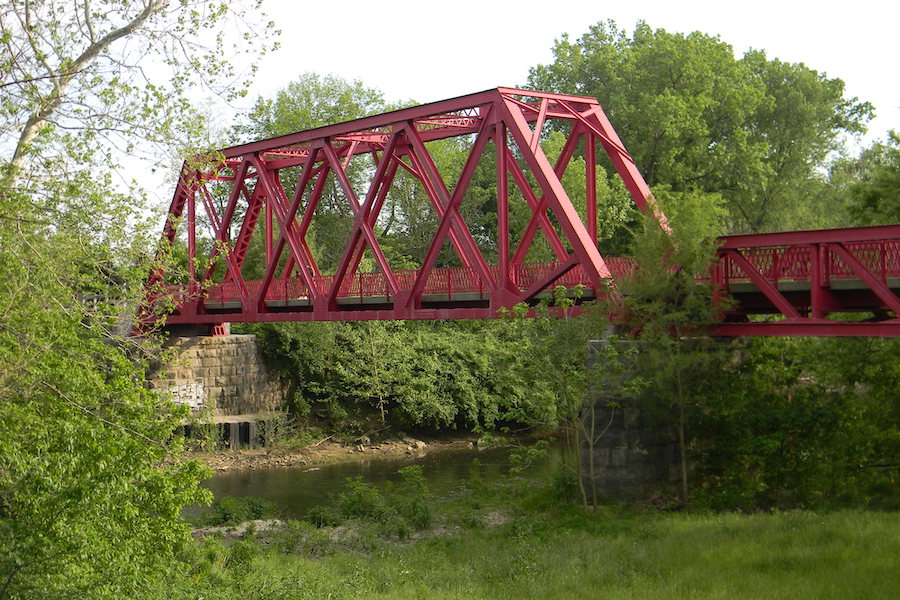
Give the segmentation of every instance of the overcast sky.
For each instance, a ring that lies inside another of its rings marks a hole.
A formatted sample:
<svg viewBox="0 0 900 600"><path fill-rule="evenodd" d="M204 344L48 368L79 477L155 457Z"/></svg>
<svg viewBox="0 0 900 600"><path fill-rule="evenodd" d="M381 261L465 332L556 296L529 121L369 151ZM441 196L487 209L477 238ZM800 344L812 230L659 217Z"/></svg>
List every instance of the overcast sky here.
<svg viewBox="0 0 900 600"><path fill-rule="evenodd" d="M900 129L900 93L897 40L900 2L864 0L842 1L756 0L752 2L651 0L503 2L462 0L440 3L406 0L352 0L325 2L298 0L265 0L265 9L282 31L282 49L265 57L251 96L270 96L302 72L332 73L380 89L388 100L433 101L500 86L524 85L530 66L552 61L552 42L566 32L574 41L598 21L612 19L630 32L638 20L645 20L651 27L686 33L696 30L720 36L740 57L748 48L765 49L770 58L802 63L845 81L847 94L874 103L877 114L866 141L884 137L889 128Z"/></svg>

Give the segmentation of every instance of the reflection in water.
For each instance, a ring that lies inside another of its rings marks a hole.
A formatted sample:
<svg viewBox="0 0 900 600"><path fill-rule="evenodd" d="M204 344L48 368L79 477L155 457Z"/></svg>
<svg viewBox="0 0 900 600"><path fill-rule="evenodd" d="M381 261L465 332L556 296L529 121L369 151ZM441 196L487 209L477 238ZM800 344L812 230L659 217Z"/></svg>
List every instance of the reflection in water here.
<svg viewBox="0 0 900 600"><path fill-rule="evenodd" d="M330 503L335 496L346 488L345 483L348 477L360 476L367 482L383 488L391 482L398 482L401 478L397 473L398 469L413 464L421 464L430 492L436 496L449 496L462 491L470 476L473 460L477 458L480 464L479 471L483 482L496 482L508 474L510 464L509 457L511 448L491 448L480 451L473 449L448 450L430 453L420 457L382 458L330 465L312 470L305 467L240 471L218 474L202 484L218 496L256 496L275 502L284 518L304 518L313 506ZM522 475L534 479L551 476L557 469L563 456L563 448L557 445L552 447L546 456L528 468Z"/></svg>

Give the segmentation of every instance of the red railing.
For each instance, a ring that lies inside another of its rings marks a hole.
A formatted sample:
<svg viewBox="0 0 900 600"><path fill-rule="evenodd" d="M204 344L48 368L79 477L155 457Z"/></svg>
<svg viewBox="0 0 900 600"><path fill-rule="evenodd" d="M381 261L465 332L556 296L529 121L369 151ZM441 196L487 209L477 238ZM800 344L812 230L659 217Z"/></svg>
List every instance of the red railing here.
<svg viewBox="0 0 900 600"><path fill-rule="evenodd" d="M823 285L834 279L854 279L859 275L826 243L762 246L732 248L769 282L777 286L779 282L810 281L817 252ZM883 282L900 277L900 239L844 242L842 246L871 273ZM423 289L423 294L454 301L454 294L475 293L484 300L490 291L475 269L468 266L432 269ZM358 274L344 279L337 295L337 299L366 298L391 300L391 290L386 277L380 272ZM265 298L267 303L275 305L281 301L286 306L311 298L309 290L300 277L272 280ZM523 292L548 277L562 264L554 261L521 264L512 270L510 277L514 286ZM731 256L723 252L715 268L717 281L726 287L730 284L752 282L751 278ZM205 291L207 305L241 302L241 287L232 280L208 287ZM611 257L604 259L614 279L633 274L636 266L631 258ZM589 280L579 264L557 279L553 285L590 287ZM418 270L394 271L394 276L400 291L408 291L414 288ZM333 282L333 276L327 275L313 278L320 293L327 293ZM184 286L169 286L168 290L177 302L184 302L189 295ZM256 298L259 292L260 281L244 281L247 298ZM499 277L499 268L491 265L491 273L495 279Z"/></svg>
<svg viewBox="0 0 900 600"><path fill-rule="evenodd" d="M488 290L475 268L468 267L435 268L429 276L423 290L423 295L446 296L448 301L457 293L476 293L486 299ZM357 274L344 280L337 295L338 299L355 298L390 298L391 294L387 279L381 272ZM309 299L309 290L301 278L292 277L283 279L274 279L266 293L266 301L272 303ZM549 275L561 265L557 261L522 264L510 274L513 284L523 291ZM240 287L231 280L220 284L209 286L206 290L206 303L211 304L222 304L241 301ZM589 280L579 264L558 278L555 284L569 287L590 286ZM621 277L634 271L633 261L627 258L613 257L605 260L614 277ZM412 289L418 274L417 270L393 271L400 291L408 291ZM319 290L324 293L332 288L333 276L327 275L314 278ZM261 281L245 281L248 297L256 297ZM169 286L167 291L180 297L185 297L184 286ZM491 266L492 274L496 279L499 275L497 266Z"/></svg>
<svg viewBox="0 0 900 600"><path fill-rule="evenodd" d="M815 251L820 253L819 261L823 268L822 275L824 283L833 279L853 279L858 277L854 270L844 263L842 259L825 245L808 245L747 248L740 250L740 254L772 284L789 281L809 281ZM878 241L851 242L843 244L847 251L883 282L892 277L900 277L900 240L882 240ZM740 266L728 255L724 255L719 264L723 284L749 282L750 278Z"/></svg>

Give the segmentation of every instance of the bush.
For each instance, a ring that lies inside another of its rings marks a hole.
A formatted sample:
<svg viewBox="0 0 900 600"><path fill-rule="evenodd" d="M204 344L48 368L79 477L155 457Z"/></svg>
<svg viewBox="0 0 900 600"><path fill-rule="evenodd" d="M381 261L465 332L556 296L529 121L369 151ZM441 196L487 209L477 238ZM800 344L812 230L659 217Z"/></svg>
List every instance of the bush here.
<svg viewBox="0 0 900 600"><path fill-rule="evenodd" d="M250 571L252 561L259 553L260 549L259 545L254 539L237 541L232 545L225 565L226 569L235 574L245 574Z"/></svg>
<svg viewBox="0 0 900 600"><path fill-rule="evenodd" d="M246 521L275 518L277 514L277 509L274 503L265 499L251 496L252 497L227 497L216 499L210 507L203 520L204 524L212 526L229 525L235 525Z"/></svg>
<svg viewBox="0 0 900 600"><path fill-rule="evenodd" d="M334 545L330 537L312 524L302 521L291 520L287 522L283 529L275 534L272 539L272 547L277 551L288 554L300 554L318 558L334 553Z"/></svg>
<svg viewBox="0 0 900 600"><path fill-rule="evenodd" d="M307 520L313 525L317 527L322 527L339 525L343 521L343 517L340 511L332 507L320 505L312 508L307 516Z"/></svg>
<svg viewBox="0 0 900 600"><path fill-rule="evenodd" d="M348 521L353 521L377 525L382 534L395 535L403 540L413 532L427 528L431 523L432 516L431 509L427 500L427 488L420 465L402 468L398 472L404 480L394 493L383 494L375 487L364 482L360 476L347 479L347 490L339 495L334 507L318 506L313 508L308 515L308 522L317 527L340 525Z"/></svg>

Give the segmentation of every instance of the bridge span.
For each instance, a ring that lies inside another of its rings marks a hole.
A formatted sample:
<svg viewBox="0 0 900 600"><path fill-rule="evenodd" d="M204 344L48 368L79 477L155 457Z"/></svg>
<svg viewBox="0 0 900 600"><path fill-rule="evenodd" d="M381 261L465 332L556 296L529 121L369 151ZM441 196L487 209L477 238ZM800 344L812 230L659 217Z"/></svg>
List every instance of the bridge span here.
<svg viewBox="0 0 900 600"><path fill-rule="evenodd" d="M558 286L583 288L582 300L589 300L636 267L628 257L603 257L598 250L596 165L601 151L623 181L637 208L669 228L646 184L596 99L499 87L479 93L228 148L207 157L196 157L184 163L168 214L162 241L171 248L182 231L188 254L187 282L173 286L161 268L149 277L151 303L165 293L174 302L168 325L215 325L230 322L491 318L518 303L534 303ZM709 276L720 291L735 298L716 335L864 336L900 336L900 225L731 236L720 238L717 261ZM376 225L399 170L410 174L425 193L437 222L420 267L414 270L393 269L382 248ZM328 180L335 184L353 217L342 258L333 274L322 274L310 245L312 225ZM496 172L497 207L496 258L489 264L459 209L478 165L490 159ZM428 144L454 137L469 148L459 175L442 173ZM567 141L552 165L539 144L550 123L567 123ZM579 150L585 161L583 197L572 199L561 181ZM265 248L265 267L262 279L245 278L245 259L255 236ZM522 231L510 230L510 200L527 204L531 217ZM539 233L555 256L555 261L525 262ZM445 244L452 248L459 266L439 268L435 265ZM363 189L349 178L351 163L368 176ZM364 255L372 256L376 272L358 272ZM209 249L200 268L204 233Z"/></svg>

